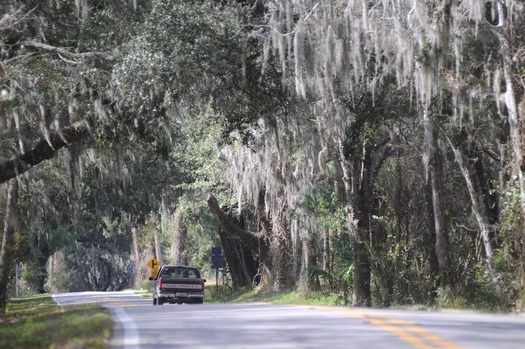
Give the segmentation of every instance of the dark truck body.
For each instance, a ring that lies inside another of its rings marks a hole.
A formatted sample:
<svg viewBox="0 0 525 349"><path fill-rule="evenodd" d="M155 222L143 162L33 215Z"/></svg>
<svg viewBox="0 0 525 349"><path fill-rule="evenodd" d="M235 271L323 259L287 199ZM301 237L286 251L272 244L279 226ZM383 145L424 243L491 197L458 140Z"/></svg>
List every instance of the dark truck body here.
<svg viewBox="0 0 525 349"><path fill-rule="evenodd" d="M160 267L156 277L151 277L150 280L155 281L155 286L153 294L153 305L161 305L165 303L177 304L190 303L202 304L204 296L204 284L206 280L201 278L199 271L195 267L165 265Z"/></svg>

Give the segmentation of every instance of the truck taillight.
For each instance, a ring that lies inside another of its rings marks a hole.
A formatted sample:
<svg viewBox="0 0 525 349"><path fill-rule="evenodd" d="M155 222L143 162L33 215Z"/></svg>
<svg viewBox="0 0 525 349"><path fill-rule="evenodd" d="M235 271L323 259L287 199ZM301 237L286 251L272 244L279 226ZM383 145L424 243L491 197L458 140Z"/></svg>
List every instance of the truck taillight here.
<svg viewBox="0 0 525 349"><path fill-rule="evenodd" d="M160 289L162 286L162 277L160 277L158 281L158 285L157 285Z"/></svg>

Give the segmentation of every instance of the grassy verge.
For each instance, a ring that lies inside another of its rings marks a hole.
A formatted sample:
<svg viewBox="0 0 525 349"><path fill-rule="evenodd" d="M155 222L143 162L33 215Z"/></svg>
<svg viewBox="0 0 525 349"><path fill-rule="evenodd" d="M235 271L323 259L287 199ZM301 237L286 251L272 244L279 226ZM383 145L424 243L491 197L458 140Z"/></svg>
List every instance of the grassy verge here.
<svg viewBox="0 0 525 349"><path fill-rule="evenodd" d="M34 349L45 348L57 349L62 348L107 348L109 344L109 338L111 333L112 323L111 317L104 308L94 305L58 307L49 295L20 299L13 299L8 302L6 314L0 317L0 348L30 348Z"/></svg>
<svg viewBox="0 0 525 349"><path fill-rule="evenodd" d="M207 284L205 294L205 303L243 302L262 302L284 304L304 304L327 305L341 305L342 301L338 295L334 294L327 294L321 293L292 291L278 294L264 288L257 288L250 290L239 290L234 293L227 287L223 285L216 286Z"/></svg>

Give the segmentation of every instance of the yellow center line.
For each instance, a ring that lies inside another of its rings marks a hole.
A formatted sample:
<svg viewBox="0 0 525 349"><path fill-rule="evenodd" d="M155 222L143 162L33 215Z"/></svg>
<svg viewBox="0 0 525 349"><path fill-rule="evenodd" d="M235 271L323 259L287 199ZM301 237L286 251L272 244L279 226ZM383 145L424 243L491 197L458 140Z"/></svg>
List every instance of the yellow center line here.
<svg viewBox="0 0 525 349"><path fill-rule="evenodd" d="M413 324L404 320L394 318L390 318L390 321L404 327L437 344L441 347L451 349L462 349L463 347L451 342L446 340L427 330L419 326ZM382 315L375 315L376 317L380 317Z"/></svg>
<svg viewBox="0 0 525 349"><path fill-rule="evenodd" d="M428 344L414 335L398 326L396 326L388 322L381 320L381 319L355 313L350 313L351 316L362 319L367 322L379 327L387 331L392 333L401 339L417 348L424 349L436 349L433 345Z"/></svg>
<svg viewBox="0 0 525 349"><path fill-rule="evenodd" d="M364 309L343 308L319 306L297 306L343 313L363 320L373 325L378 326L417 348L424 349L440 348L451 349L462 349L463 347L446 340L431 332L421 327L409 322L382 314L374 313L373 311Z"/></svg>

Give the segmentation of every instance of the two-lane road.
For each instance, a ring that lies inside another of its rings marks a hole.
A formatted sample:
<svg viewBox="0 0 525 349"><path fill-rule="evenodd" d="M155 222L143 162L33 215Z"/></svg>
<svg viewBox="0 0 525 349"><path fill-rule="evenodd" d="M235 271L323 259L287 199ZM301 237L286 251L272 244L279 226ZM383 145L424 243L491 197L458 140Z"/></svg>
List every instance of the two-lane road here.
<svg viewBox="0 0 525 349"><path fill-rule="evenodd" d="M153 306L150 298L144 298L129 292L83 292L54 295L55 300L61 305L88 303L99 303L109 308L114 316L116 325L112 337L112 349L221 348L277 348L281 349L292 348L479 348L515 349L525 348L525 316L464 313L383 310L342 307L279 305L252 303L236 304L172 305Z"/></svg>

